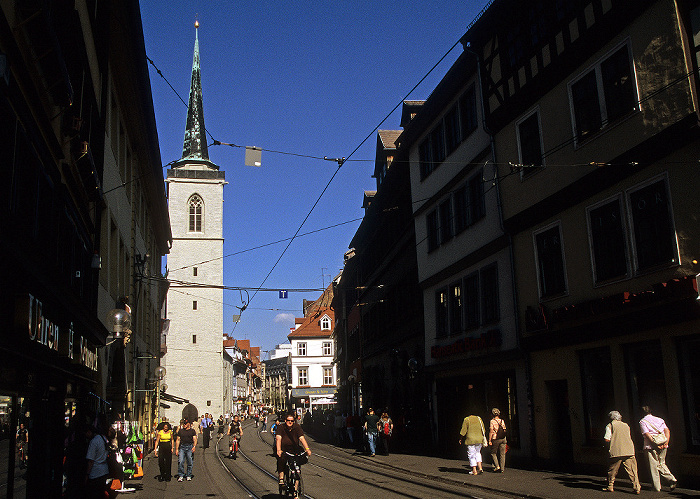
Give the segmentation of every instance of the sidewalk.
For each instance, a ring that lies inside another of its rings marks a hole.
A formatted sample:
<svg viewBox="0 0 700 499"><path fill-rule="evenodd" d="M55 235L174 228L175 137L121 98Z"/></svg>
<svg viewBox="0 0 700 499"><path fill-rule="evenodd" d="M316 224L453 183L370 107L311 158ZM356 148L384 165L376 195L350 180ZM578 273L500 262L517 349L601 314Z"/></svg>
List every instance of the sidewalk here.
<svg viewBox="0 0 700 499"><path fill-rule="evenodd" d="M603 493L602 488L607 485L606 477L548 471L507 468L504 473L493 473L489 464L484 463L484 473L476 476L469 475L470 468L465 461L434 457L403 454L392 454L388 456L378 455L374 457L362 456L366 461L393 468L399 471L406 471L415 476L427 477L440 482L466 485L468 491L478 494L478 489L535 499L584 499L614 497L623 494L634 495L623 468L618 475L615 494ZM134 481L127 481L126 486L140 489L128 496L140 499L161 499L166 495L166 484L153 478L158 474L157 460L152 453L144 458L144 478ZM643 483L640 497L667 498L700 498L700 491L683 488L683 480L673 492L669 492L668 487L663 487L662 493L656 493L649 483ZM197 485L197 495L203 497L214 492L209 490L209 484L199 481ZM171 498L180 496L170 487L167 494ZM337 447L337 449L352 454L356 451Z"/></svg>
<svg viewBox="0 0 700 499"><path fill-rule="evenodd" d="M615 483L615 495L601 490L607 485L607 477L547 471L508 468L502 473L493 473L491 464L484 463L484 473L476 476L468 474L471 468L466 461L435 457L400 454L392 454L388 456L363 457L367 459L400 470L409 471L412 475L428 477L448 483L457 483L480 488L493 492L498 492L535 499L587 499L599 497L604 498L627 493L634 496L631 484L622 467ZM683 480L672 493L665 485L660 493L655 492L650 483L643 483L640 497L669 498L681 498L700 497L700 491L681 488ZM345 449L348 453L352 453L352 449Z"/></svg>

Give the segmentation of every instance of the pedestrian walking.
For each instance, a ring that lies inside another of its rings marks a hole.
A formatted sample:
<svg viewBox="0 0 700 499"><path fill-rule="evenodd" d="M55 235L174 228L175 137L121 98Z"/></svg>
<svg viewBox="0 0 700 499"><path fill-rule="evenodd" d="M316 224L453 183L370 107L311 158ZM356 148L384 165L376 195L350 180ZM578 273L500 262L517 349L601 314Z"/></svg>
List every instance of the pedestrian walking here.
<svg viewBox="0 0 700 499"><path fill-rule="evenodd" d="M182 482L185 478L188 482L192 480L193 459L196 448L197 440L197 432L193 429L190 420L184 419L181 424L176 436L175 451L178 456L178 481Z"/></svg>
<svg viewBox="0 0 700 499"><path fill-rule="evenodd" d="M636 494L640 494L641 486L638 477L638 468L635 453L634 444L631 437L630 428L626 423L622 422L621 414L617 411L611 411L609 414L611 421L606 427L604 436L604 440L609 444L609 454L610 458L607 476L608 480L607 486L603 490L613 493L615 479L622 463L632 483L633 489Z"/></svg>
<svg viewBox="0 0 700 499"><path fill-rule="evenodd" d="M354 445L355 439L354 416L349 414L346 417L346 430L349 442L351 447Z"/></svg>
<svg viewBox="0 0 700 499"><path fill-rule="evenodd" d="M160 474L158 478L159 481L171 481L173 433L169 423L165 422L162 429L157 432L155 451L155 455L158 459Z"/></svg>
<svg viewBox="0 0 700 499"><path fill-rule="evenodd" d="M485 433L483 421L478 415L470 415L464 418L460 434L459 444L462 445L462 441L467 447L467 451L469 463L473 470L468 473L471 475L483 474L481 450L483 446L488 443Z"/></svg>
<svg viewBox="0 0 700 499"><path fill-rule="evenodd" d="M109 477L108 454L109 440L105 435L101 427L93 426L89 426L86 432L86 436L89 440L86 456L87 463L85 481L85 499L103 499L108 490L107 479Z"/></svg>
<svg viewBox="0 0 700 499"><path fill-rule="evenodd" d="M223 436L225 431L224 424L224 419L223 415L220 415L220 416L217 421L218 430L217 428L218 439L221 439Z"/></svg>
<svg viewBox="0 0 700 499"><path fill-rule="evenodd" d="M261 417L262 426L261 431L262 432L267 432L268 413L265 411L264 411Z"/></svg>
<svg viewBox="0 0 700 499"><path fill-rule="evenodd" d="M28 430L23 422L20 423L16 433L16 444L20 469L26 468L28 456L28 442L29 434Z"/></svg>
<svg viewBox="0 0 700 499"><path fill-rule="evenodd" d="M378 426L379 418L374 412L374 410L371 406L368 410L368 414L365 416L364 429L366 433L369 450L370 457L374 457L376 453L376 441L378 437Z"/></svg>
<svg viewBox="0 0 700 499"><path fill-rule="evenodd" d="M492 408L492 418L490 422L489 429L488 445L490 446L491 454L494 464L494 472L503 472L505 469L505 462L507 446L506 427L505 423L500 416L500 410L497 408Z"/></svg>
<svg viewBox="0 0 700 499"><path fill-rule="evenodd" d="M661 491L661 477L669 482L670 490L674 490L677 485L677 480L667 466L665 461L670 439L670 431L665 422L662 418L654 416L649 406L643 406L642 410L646 415L639 421L641 433L644 435L644 448L649 464L653 486L656 491Z"/></svg>
<svg viewBox="0 0 700 499"><path fill-rule="evenodd" d="M203 440L203 449L209 448L211 437L211 431L213 427L214 423L211 414L205 413L204 417L201 424L202 428Z"/></svg>
<svg viewBox="0 0 700 499"><path fill-rule="evenodd" d="M388 414L388 409L384 409L378 423L378 431L379 435L380 449L382 449L382 454L389 456L389 442L393 432L394 425L392 420Z"/></svg>
<svg viewBox="0 0 700 499"><path fill-rule="evenodd" d="M345 441L345 418L340 411L336 411L336 414L334 418L333 424L335 441L338 446L343 446Z"/></svg>

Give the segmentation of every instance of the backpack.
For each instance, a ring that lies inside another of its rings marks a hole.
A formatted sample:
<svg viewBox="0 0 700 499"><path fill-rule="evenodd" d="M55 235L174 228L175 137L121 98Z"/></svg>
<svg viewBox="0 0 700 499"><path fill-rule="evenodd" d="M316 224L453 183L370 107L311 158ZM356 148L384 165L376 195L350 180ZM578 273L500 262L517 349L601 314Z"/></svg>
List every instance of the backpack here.
<svg viewBox="0 0 700 499"><path fill-rule="evenodd" d="M500 440L506 438L506 431L504 427L504 422L503 424L502 419L498 426L498 428L496 434L496 439Z"/></svg>
<svg viewBox="0 0 700 499"><path fill-rule="evenodd" d="M389 436L391 434L391 430L389 421L385 421L383 427L383 432L385 436Z"/></svg>

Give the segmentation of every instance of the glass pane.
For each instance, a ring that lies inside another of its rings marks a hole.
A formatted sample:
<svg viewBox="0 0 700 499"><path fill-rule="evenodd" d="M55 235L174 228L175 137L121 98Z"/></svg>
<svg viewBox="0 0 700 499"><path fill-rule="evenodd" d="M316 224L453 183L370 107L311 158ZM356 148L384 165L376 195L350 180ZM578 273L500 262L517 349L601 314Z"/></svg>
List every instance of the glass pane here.
<svg viewBox="0 0 700 499"><path fill-rule="evenodd" d="M591 134L600 130L602 123L595 71L591 71L571 87L572 96L575 118L577 138L582 139L587 138Z"/></svg>
<svg viewBox="0 0 700 499"><path fill-rule="evenodd" d="M638 269L645 269L657 265L674 263L676 253L675 244L675 237L672 225L666 186L665 181L660 181L631 193L629 197L634 226L634 236L636 249L637 265Z"/></svg>
<svg viewBox="0 0 700 499"><path fill-rule="evenodd" d="M624 46L601 64L601 70L607 115L607 119L608 123L629 113L636 109L636 99L629 59L628 48Z"/></svg>
<svg viewBox="0 0 700 499"><path fill-rule="evenodd" d="M626 275L627 269L627 257L624 232L619 201L616 200L589 211L589 219L595 268L596 281L602 281Z"/></svg>

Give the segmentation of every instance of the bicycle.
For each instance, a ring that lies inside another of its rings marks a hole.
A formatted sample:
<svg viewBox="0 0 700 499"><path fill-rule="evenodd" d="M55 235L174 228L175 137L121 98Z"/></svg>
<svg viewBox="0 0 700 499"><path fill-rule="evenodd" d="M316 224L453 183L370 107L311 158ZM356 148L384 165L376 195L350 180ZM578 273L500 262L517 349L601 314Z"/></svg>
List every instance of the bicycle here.
<svg viewBox="0 0 700 499"><path fill-rule="evenodd" d="M230 448L229 458L234 459L234 461L237 457L237 453L239 446L238 441L238 437L237 435L233 435L233 439Z"/></svg>
<svg viewBox="0 0 700 499"><path fill-rule="evenodd" d="M279 484L279 493L282 497L299 498L304 497L303 482L301 475L301 464L302 464L308 461L307 454L303 452L296 454L285 452L287 456L286 465L284 473L284 484Z"/></svg>

